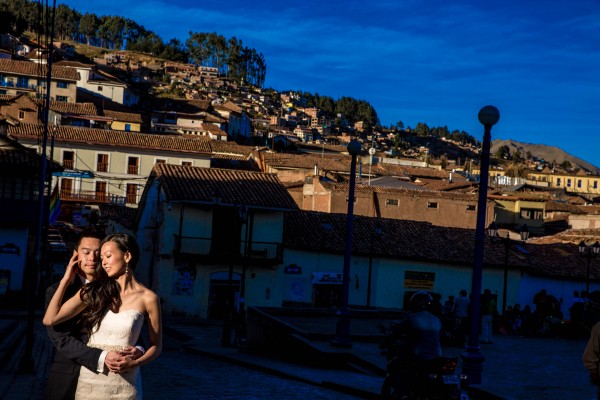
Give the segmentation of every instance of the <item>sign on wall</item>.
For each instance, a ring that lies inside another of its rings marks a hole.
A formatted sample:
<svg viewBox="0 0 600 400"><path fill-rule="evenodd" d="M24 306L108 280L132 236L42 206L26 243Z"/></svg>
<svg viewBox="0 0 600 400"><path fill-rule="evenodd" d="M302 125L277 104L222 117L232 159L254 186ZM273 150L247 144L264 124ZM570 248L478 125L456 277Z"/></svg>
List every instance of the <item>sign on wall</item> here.
<svg viewBox="0 0 600 400"><path fill-rule="evenodd" d="M404 282L404 288L420 289L425 290L433 290L434 286L435 277L435 273L431 272L413 271L405 271Z"/></svg>
<svg viewBox="0 0 600 400"><path fill-rule="evenodd" d="M313 276L312 283L315 284L342 284L343 277L342 273L332 272L313 272Z"/></svg>
<svg viewBox="0 0 600 400"><path fill-rule="evenodd" d="M196 278L196 270L186 265L180 265L174 269L173 278L172 295L193 296L193 285Z"/></svg>

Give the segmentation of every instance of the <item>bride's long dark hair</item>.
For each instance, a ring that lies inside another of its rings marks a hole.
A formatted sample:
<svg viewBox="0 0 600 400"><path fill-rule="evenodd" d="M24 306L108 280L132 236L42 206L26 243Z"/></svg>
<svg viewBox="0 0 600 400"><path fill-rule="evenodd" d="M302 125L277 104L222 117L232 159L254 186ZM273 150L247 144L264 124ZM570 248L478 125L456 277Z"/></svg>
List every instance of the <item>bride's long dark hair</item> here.
<svg viewBox="0 0 600 400"><path fill-rule="evenodd" d="M80 294L82 300L86 305L81 317L82 327L89 333L99 329L102 319L108 310L117 311L121 305L120 290L120 286L116 279L108 277L100 262L97 269L98 276L83 287ZM131 256L130 260L127 264L128 269L132 270L135 266L139 257L139 248L135 240L131 235L125 234L114 234L108 236L102 240L100 247L109 242L114 242L118 249L124 253L129 252Z"/></svg>

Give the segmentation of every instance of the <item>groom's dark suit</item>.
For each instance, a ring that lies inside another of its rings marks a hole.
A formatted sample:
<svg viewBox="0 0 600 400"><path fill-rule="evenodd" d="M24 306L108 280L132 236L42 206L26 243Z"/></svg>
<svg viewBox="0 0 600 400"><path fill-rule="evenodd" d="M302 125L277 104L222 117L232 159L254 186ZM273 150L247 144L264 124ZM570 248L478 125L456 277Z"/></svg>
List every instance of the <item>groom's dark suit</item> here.
<svg viewBox="0 0 600 400"><path fill-rule="evenodd" d="M77 382L81 365L95 372L102 350L86 346L87 336L80 331L79 315L54 327L47 327L48 334L54 346L54 355L47 383L45 398L53 400L65 400L74 399ZM72 297L84 285L78 275L72 284L68 286L63 299L63 303ZM47 288L46 295L46 308L57 289L59 281Z"/></svg>

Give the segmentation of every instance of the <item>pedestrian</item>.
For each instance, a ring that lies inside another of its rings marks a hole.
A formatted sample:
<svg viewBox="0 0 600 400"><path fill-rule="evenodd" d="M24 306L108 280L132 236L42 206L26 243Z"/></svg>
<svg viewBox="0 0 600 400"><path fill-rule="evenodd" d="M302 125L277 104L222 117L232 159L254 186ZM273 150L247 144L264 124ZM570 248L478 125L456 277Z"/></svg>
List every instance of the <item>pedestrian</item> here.
<svg viewBox="0 0 600 400"><path fill-rule="evenodd" d="M600 400L600 370L599 372L600 364L600 322L596 322L592 328L590 336L583 353L582 359L584 367L587 369L590 377L590 382L597 387L597 396ZM596 310L600 310L600 292L595 291L589 294L588 301L588 306Z"/></svg>
<svg viewBox="0 0 600 400"><path fill-rule="evenodd" d="M138 368L157 358L162 349L162 324L159 297L136 280L133 271L139 258L139 248L134 238L126 234L114 234L106 237L100 244L100 254L102 267L108 276L98 278L87 284L75 295L61 305L68 283L73 279L78 261L78 253L74 254L46 311L43 322L47 326L55 326L82 312L82 326L89 334L88 346L110 351L133 345L139 338L145 318L147 321L149 345L144 355L136 359L125 357L123 367L119 372L112 370L98 374L85 369L80 370L75 399L112 399L116 388L120 399L141 399L142 395L141 376Z"/></svg>
<svg viewBox="0 0 600 400"><path fill-rule="evenodd" d="M79 315L53 327L47 327L47 333L54 346L53 356L45 391L45 399L55 400L70 400L74 398L81 365L91 371L102 372L105 368L120 369L126 356L137 358L143 354L143 348L127 348L121 353L93 348L86 346L87 335L82 334L82 328L79 322ZM105 272L98 265L101 239L105 236L102 232L90 229L82 232L76 243L74 252L78 259L77 270L67 288L63 297L65 302L78 292L83 285ZM60 282L57 282L47 288L46 295L46 308L56 292Z"/></svg>
<svg viewBox="0 0 600 400"><path fill-rule="evenodd" d="M481 344L489 344L493 343L492 339L493 331L493 320L496 310L496 303L489 289L485 289L481 301L481 315L482 333Z"/></svg>
<svg viewBox="0 0 600 400"><path fill-rule="evenodd" d="M458 296L455 300L454 309L454 313L455 317L459 320L459 331L461 335L462 340L465 341L469 330L469 316L470 300L465 289L461 289Z"/></svg>

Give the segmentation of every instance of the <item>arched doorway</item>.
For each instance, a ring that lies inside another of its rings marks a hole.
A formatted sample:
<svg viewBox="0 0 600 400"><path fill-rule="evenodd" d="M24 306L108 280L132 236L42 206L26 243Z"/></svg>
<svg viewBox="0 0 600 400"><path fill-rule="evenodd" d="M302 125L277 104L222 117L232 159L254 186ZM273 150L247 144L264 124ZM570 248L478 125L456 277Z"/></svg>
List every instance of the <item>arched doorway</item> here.
<svg viewBox="0 0 600 400"><path fill-rule="evenodd" d="M209 298L208 305L208 318L211 319L220 320L224 319L226 307L229 299L233 298L235 303L239 297L241 277L240 273L233 273L231 283L229 280L229 271L221 271L210 274Z"/></svg>

